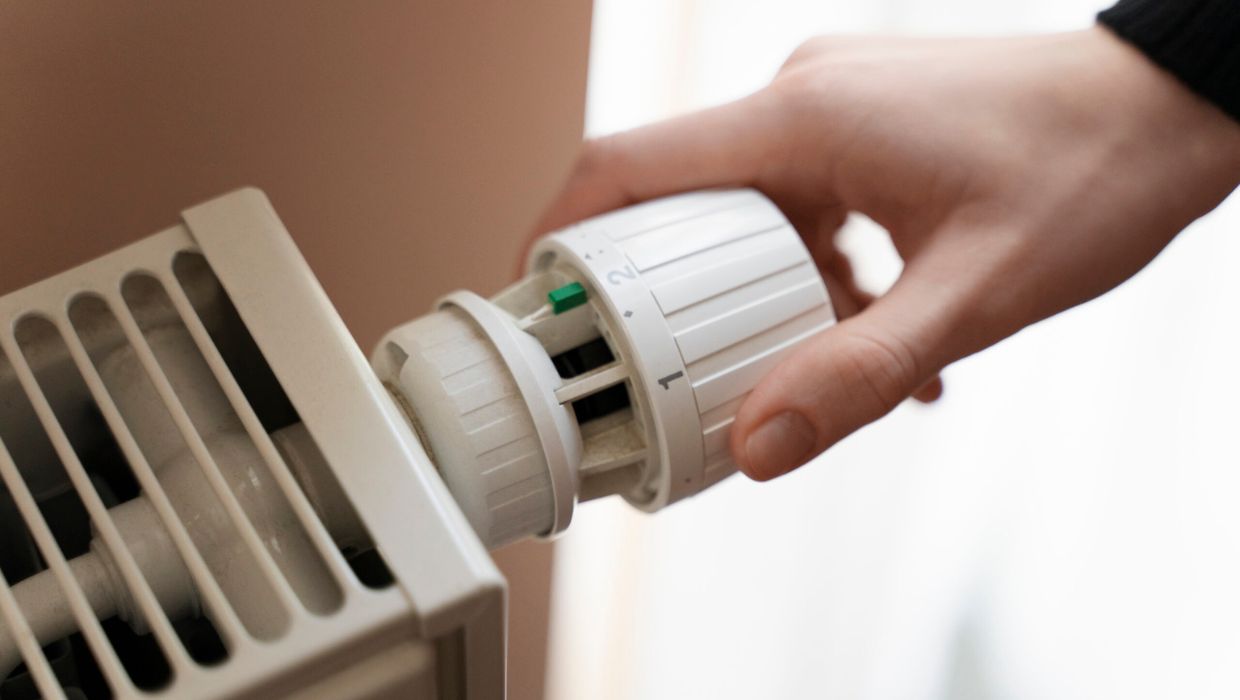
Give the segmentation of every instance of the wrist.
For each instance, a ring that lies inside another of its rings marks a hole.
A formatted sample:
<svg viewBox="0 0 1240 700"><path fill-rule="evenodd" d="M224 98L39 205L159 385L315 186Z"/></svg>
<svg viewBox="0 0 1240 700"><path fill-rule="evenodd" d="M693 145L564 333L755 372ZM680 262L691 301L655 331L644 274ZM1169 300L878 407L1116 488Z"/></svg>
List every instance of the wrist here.
<svg viewBox="0 0 1240 700"><path fill-rule="evenodd" d="M1100 66L1102 99L1110 104L1111 128L1122 136L1123 147L1162 152L1172 166L1166 174L1224 188L1220 195L1224 195L1240 183L1240 122L1209 100L1193 91L1189 86L1104 25L1084 31L1092 48L1089 60Z"/></svg>
<svg viewBox="0 0 1240 700"><path fill-rule="evenodd" d="M1236 120L1240 120L1240 86L1234 77L1240 73L1240 14L1233 0L1120 0L1116 5L1099 14L1099 22L1119 37L1138 48L1150 59L1191 89L1217 106Z"/></svg>

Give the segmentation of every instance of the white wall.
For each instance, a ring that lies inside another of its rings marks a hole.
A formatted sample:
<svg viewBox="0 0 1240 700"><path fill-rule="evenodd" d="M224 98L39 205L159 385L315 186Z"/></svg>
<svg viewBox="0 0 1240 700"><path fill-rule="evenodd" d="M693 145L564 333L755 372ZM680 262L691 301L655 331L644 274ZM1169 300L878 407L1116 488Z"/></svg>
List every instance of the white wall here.
<svg viewBox="0 0 1240 700"><path fill-rule="evenodd" d="M765 485L734 478L710 492L651 518L617 503L587 504L562 542L556 575L551 684L556 698L1173 698L1240 698L1240 412L1233 397L1240 392L1239 202L1233 200L1178 239L1150 268L1110 296L1051 320L947 371L947 397L933 409L905 406L795 474ZM819 1L599 0L596 4L588 117L590 133L606 133L742 95L764 84L799 41L817 33L906 32L953 34L1048 31L1086 26L1103 3L1098 0L835 0ZM861 222L848 235L865 279L881 287L899 268L878 231Z"/></svg>

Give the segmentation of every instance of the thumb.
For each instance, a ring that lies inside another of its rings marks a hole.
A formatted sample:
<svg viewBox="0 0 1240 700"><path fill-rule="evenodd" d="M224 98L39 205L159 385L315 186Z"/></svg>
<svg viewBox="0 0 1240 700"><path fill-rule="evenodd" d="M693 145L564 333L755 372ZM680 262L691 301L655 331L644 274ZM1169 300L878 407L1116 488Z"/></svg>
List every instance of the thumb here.
<svg viewBox="0 0 1240 700"><path fill-rule="evenodd" d="M844 320L808 341L774 369L752 392L739 411L731 432L731 450L742 471L755 480L766 481L795 469L856 430L884 416L937 375L942 366L946 334L935 330L942 327L926 309L927 295L900 283L860 314Z"/></svg>

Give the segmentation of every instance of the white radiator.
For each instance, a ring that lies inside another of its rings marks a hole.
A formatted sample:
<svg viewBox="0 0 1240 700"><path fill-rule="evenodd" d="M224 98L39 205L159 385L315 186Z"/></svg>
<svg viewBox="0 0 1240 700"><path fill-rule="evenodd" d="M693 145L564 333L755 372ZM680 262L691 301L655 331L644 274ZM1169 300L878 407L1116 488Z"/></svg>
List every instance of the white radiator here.
<svg viewBox="0 0 1240 700"><path fill-rule="evenodd" d="M313 688L324 697L372 697L396 688L402 696L492 698L502 694L504 650L503 580L492 563L261 193L246 191L185 211L183 224L0 300L0 476L9 496L0 495L6 544L10 561L25 560L26 571L3 571L9 582L46 566L50 602L62 601L84 644L57 643L40 650L8 585L0 585L0 621L16 635L31 684L45 698L60 698L103 683L116 698L138 697L154 690L179 697L275 697ZM269 435L300 422L326 459L377 554L354 560L335 543ZM114 577L125 601L96 601L150 631L146 642L119 625L101 624L86 577ZM140 556L151 534L169 539L185 581L168 581ZM210 400L223 401L226 425L205 424L185 398L203 390L188 383L201 368L210 374ZM228 474L215 460L236 446L212 437L225 433L262 457L242 474ZM180 622L186 604L165 591L177 585L193 588L196 625ZM120 514L147 527L118 528L116 505L139 494L144 506ZM258 513L254 489L266 489L281 513ZM76 572L68 560L94 549L93 569ZM188 452L186 464L170 465L164 448ZM203 517L221 518L214 528L199 528ZM193 357L174 356L184 344ZM84 667L99 677L78 677Z"/></svg>

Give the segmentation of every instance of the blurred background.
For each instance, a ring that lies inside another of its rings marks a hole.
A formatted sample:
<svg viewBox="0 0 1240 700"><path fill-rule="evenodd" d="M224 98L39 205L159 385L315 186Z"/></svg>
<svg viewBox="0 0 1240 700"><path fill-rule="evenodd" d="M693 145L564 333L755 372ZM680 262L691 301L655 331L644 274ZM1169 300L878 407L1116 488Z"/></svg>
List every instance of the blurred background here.
<svg viewBox="0 0 1240 700"><path fill-rule="evenodd" d="M0 294L25 286L179 222L182 209L248 184L264 190L361 348L368 353L385 330L428 311L437 298L458 287L492 295L515 278L518 257L534 221L566 175L582 137L591 8L589 2L477 0L447 2L299 0L186 2L33 0L0 3ZM495 555L510 584L510 694L516 700L544 697L552 546L528 542Z"/></svg>
<svg viewBox="0 0 1240 700"><path fill-rule="evenodd" d="M775 698L904 699L1237 698L1240 694L1240 417L1234 397L1240 392L1240 279L1232 266L1240 252L1240 203L1233 199L1181 237L1139 277L1100 300L1051 320L948 370L946 398L932 408L906 405L793 475L762 485L738 477L651 518L617 503L588 504L557 544L549 686L553 698ZM817 34L870 32L967 35L1057 31L1085 27L1108 2L1094 0L597 0L594 12L586 121L589 134L608 133L738 97L765 85L798 42ZM856 220L845 234L864 280L882 290L900 266L879 229Z"/></svg>
<svg viewBox="0 0 1240 700"><path fill-rule="evenodd" d="M1240 393L1240 274L1240 205L1233 200L1192 228L1139 276L1111 295L1038 326L947 371L947 396L933 408L905 406L793 475L762 486L737 478L652 518L607 501L581 507L569 532L554 544L519 544L496 555L511 583L510 678L513 699L741 698L921 699L1240 698L1240 433L1234 396ZM126 0L94 5L53 0L0 6L0 294L173 224L185 206L245 184L265 189L352 331L367 350L384 329L422 313L440 294L460 286L491 294L511 280L523 238L570 168L582 131L603 134L731 99L763 86L800 41L821 33L1002 34L1086 27L1106 0L663 0L403 2L148 3ZM860 219L845 234L864 281L881 290L900 270L882 232Z"/></svg>

